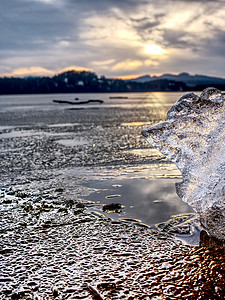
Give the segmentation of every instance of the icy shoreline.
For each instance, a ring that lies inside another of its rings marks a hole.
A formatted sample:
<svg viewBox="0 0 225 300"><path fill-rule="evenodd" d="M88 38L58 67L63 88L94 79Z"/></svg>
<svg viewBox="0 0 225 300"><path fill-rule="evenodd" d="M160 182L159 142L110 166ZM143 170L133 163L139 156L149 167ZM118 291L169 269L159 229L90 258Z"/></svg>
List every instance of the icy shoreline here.
<svg viewBox="0 0 225 300"><path fill-rule="evenodd" d="M208 298L222 299L224 295L225 281L224 271L225 263L224 249L207 247L189 246L183 244L171 235L129 223L124 223L91 215L85 211L82 203L69 202L59 203L57 198L51 199L51 203L38 198L31 204L28 200L27 195L21 192L20 194L8 196L1 194L1 206L7 208L0 211L1 219L5 220L1 230L2 242L0 251L1 261L0 290L1 299L94 299L95 292L99 299L175 299L180 298L191 299ZM60 188L57 193L61 193Z"/></svg>
<svg viewBox="0 0 225 300"><path fill-rule="evenodd" d="M116 107L107 106L107 99L104 98L105 108L76 111L70 111L63 107L56 109L52 102L48 104L46 96L25 99L23 105L23 97L15 98L11 104L8 97L0 108L0 128L1 132L0 145L1 190L0 207L1 226L0 271L0 299L85 299L93 299L94 290L104 299L183 299L197 299L196 293L207 299L207 295L215 295L218 300L224 289L224 252L218 249L213 250L185 245L170 235L146 228L131 222L118 222L103 217L99 214L93 214L84 209L85 204L84 199L90 190L84 185L92 179L99 180L118 177L119 175L146 178L150 176L165 178L165 173L170 167L165 159L151 152L147 144L140 134L142 128L162 119L168 107L160 105L165 100L170 99L171 95L140 95L138 100L126 99ZM170 172L167 178L174 178L174 173ZM149 174L139 172L148 169ZM156 194L151 186L150 194ZM165 202L168 196L165 192Z"/></svg>

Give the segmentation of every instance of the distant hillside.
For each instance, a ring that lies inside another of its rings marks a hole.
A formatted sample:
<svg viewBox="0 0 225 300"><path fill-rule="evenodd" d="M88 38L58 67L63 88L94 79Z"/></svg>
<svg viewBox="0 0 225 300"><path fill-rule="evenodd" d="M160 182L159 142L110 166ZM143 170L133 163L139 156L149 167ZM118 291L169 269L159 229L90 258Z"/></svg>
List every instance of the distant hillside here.
<svg viewBox="0 0 225 300"><path fill-rule="evenodd" d="M122 80L110 78L106 78L105 76L99 76L92 72L82 71L76 71L74 70L61 73L52 77L30 77L20 78L8 77L0 78L0 95L13 94L30 94L53 93L93 93L134 92L177 91L183 91L202 90L207 87L210 86L216 87L222 90L225 90L225 79L200 75L190 75L186 73L182 73L178 75L169 74L165 74L159 77L147 75L130 80Z"/></svg>
<svg viewBox="0 0 225 300"><path fill-rule="evenodd" d="M161 76L153 76L147 75L141 76L127 81L131 82L142 83L151 82L157 80L161 80L163 79L170 80L178 82L182 82L186 84L186 86L191 88L195 88L198 86L206 86L204 85L211 86L225 85L225 79L223 78L206 76L204 75L190 75L187 73L181 73L177 75L169 74L164 74Z"/></svg>

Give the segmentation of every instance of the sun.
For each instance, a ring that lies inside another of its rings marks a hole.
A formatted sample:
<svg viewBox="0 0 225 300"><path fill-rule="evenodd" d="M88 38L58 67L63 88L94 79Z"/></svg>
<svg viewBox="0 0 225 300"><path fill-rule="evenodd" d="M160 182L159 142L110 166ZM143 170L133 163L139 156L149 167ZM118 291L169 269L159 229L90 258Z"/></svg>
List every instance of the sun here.
<svg viewBox="0 0 225 300"><path fill-rule="evenodd" d="M149 54L156 55L160 55L165 53L166 51L164 49L157 45L152 44L150 45L145 46L145 52Z"/></svg>

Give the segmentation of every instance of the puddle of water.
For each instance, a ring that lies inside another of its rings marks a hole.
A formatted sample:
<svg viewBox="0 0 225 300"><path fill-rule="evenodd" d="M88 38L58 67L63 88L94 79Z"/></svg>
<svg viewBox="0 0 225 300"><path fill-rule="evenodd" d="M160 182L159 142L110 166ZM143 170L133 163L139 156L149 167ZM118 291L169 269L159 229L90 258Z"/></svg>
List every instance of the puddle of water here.
<svg viewBox="0 0 225 300"><path fill-rule="evenodd" d="M51 128L64 127L70 127L80 125L79 123L62 123L58 124L50 124L47 126Z"/></svg>
<svg viewBox="0 0 225 300"><path fill-rule="evenodd" d="M72 133L66 132L49 132L33 130L12 130L12 131L4 133L0 133L0 137L1 139L16 138L26 137L33 136L39 137L50 136L62 136L69 135Z"/></svg>
<svg viewBox="0 0 225 300"><path fill-rule="evenodd" d="M150 148L144 149L137 149L125 150L126 152L136 155L143 157L150 156L160 158L165 158L165 156L160 153L157 149Z"/></svg>
<svg viewBox="0 0 225 300"><path fill-rule="evenodd" d="M12 129L14 127L12 126L0 126L0 130Z"/></svg>
<svg viewBox="0 0 225 300"><path fill-rule="evenodd" d="M193 229L193 230L192 234L188 235L176 235L177 239L181 240L184 244L191 245L199 245L200 237L200 233L203 229L203 226L202 228L199 224L199 226L195 226Z"/></svg>
<svg viewBox="0 0 225 300"><path fill-rule="evenodd" d="M87 183L86 187L95 189L95 192L84 198L90 200L98 204L102 204L97 208L102 212L102 208L104 204L119 203L124 207L120 213L113 213L107 216L116 219L121 219L125 218L138 219L148 225L154 225L169 220L173 215L185 213L192 213L193 211L191 207L186 204L177 196L174 184L176 180L172 179L153 179L130 178L126 179L112 179L105 181L91 181Z"/></svg>
<svg viewBox="0 0 225 300"><path fill-rule="evenodd" d="M85 183L85 187L89 189L90 192L87 196L81 197L92 204L88 207L88 211L93 214L112 219L127 222L132 222L140 226L147 226L151 228L157 228L157 224L169 221L175 216L180 215L185 215L189 214L197 221L190 222L190 232L183 234L175 234L176 238L183 241L183 243L191 245L199 245L201 226L192 208L181 200L176 194L175 185L179 180L176 174L171 174L171 177L167 174L159 174L157 179L157 176L151 177L150 173L148 178L144 176L140 176L142 172L134 176L128 172L125 176L120 176L103 180L91 180ZM110 211L110 206L113 209Z"/></svg>
<svg viewBox="0 0 225 300"><path fill-rule="evenodd" d="M29 136L40 135L40 133L34 130L29 130L25 131L21 130L12 130L12 131L5 133L0 134L0 138L4 139L5 138L23 137Z"/></svg>
<svg viewBox="0 0 225 300"><path fill-rule="evenodd" d="M122 126L141 126L146 125L146 126L151 124L151 122L125 122L120 125Z"/></svg>
<svg viewBox="0 0 225 300"><path fill-rule="evenodd" d="M77 138L69 139L65 139L57 140L56 142L67 147L71 147L80 146L84 145L89 144L89 141L81 137L75 137Z"/></svg>

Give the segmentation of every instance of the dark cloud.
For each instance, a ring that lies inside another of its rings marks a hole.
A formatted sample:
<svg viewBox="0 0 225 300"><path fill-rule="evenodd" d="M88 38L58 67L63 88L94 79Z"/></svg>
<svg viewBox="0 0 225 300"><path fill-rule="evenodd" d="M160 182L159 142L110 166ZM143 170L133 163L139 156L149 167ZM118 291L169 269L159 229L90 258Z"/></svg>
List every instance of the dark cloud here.
<svg viewBox="0 0 225 300"><path fill-rule="evenodd" d="M36 1L14 0L10 0L6 1L2 1L0 5L0 16L1 38L4 42L0 49L7 49L7 50L15 48L16 50L25 49L45 48L51 42L56 41L57 38L65 36L70 28L71 24L61 12L60 9L50 4Z"/></svg>
<svg viewBox="0 0 225 300"><path fill-rule="evenodd" d="M142 33L144 31L150 32L152 28L154 28L159 25L160 25L160 17L163 17L163 13L162 15L153 16L150 18L146 17L138 19L131 18L130 20L132 21L134 29L135 28L140 33Z"/></svg>
<svg viewBox="0 0 225 300"><path fill-rule="evenodd" d="M132 22L132 27L136 30L137 34L141 37L142 40L147 42L151 37L151 33L155 30L157 30L157 28L161 23L161 21L165 15L164 13L155 13L155 15L153 12L149 13L149 16L141 18L130 18L131 24Z"/></svg>
<svg viewBox="0 0 225 300"><path fill-rule="evenodd" d="M204 4L207 3L205 4L210 3L224 3L224 0L168 0L168 1L176 3L175 2L191 3L200 3Z"/></svg>
<svg viewBox="0 0 225 300"><path fill-rule="evenodd" d="M101 0L93 1L87 0L77 1L71 0L62 2L62 5L56 5L46 2L31 0L9 0L0 2L0 19L1 37L4 42L1 46L1 49L13 49L14 47L18 50L23 48L30 49L35 49L35 47L44 48L48 47L50 43L54 43L61 38L73 39L73 40L78 38L79 27L83 18L95 12L100 13L105 10L108 10L112 7L120 7L121 9L132 8L138 4L133 0L125 0L121 1L117 0Z"/></svg>
<svg viewBox="0 0 225 300"><path fill-rule="evenodd" d="M214 29L213 32L213 37L209 39L205 39L202 44L202 51L205 55L210 56L212 60L216 58L217 57L224 57L225 59L225 50L224 52L225 46L225 30L218 30Z"/></svg>
<svg viewBox="0 0 225 300"><path fill-rule="evenodd" d="M134 9L142 4L148 3L147 1L143 0L136 1L136 0L87 0L77 1L72 0L68 0L65 4L65 6L76 9L83 12L92 11L102 12L102 11L117 7L123 10L128 10L126 11L134 10Z"/></svg>
<svg viewBox="0 0 225 300"><path fill-rule="evenodd" d="M181 30L165 29L163 32L164 46L168 47L181 48L194 47L194 42L188 42L186 39L185 41L185 37L190 36L185 31Z"/></svg>

